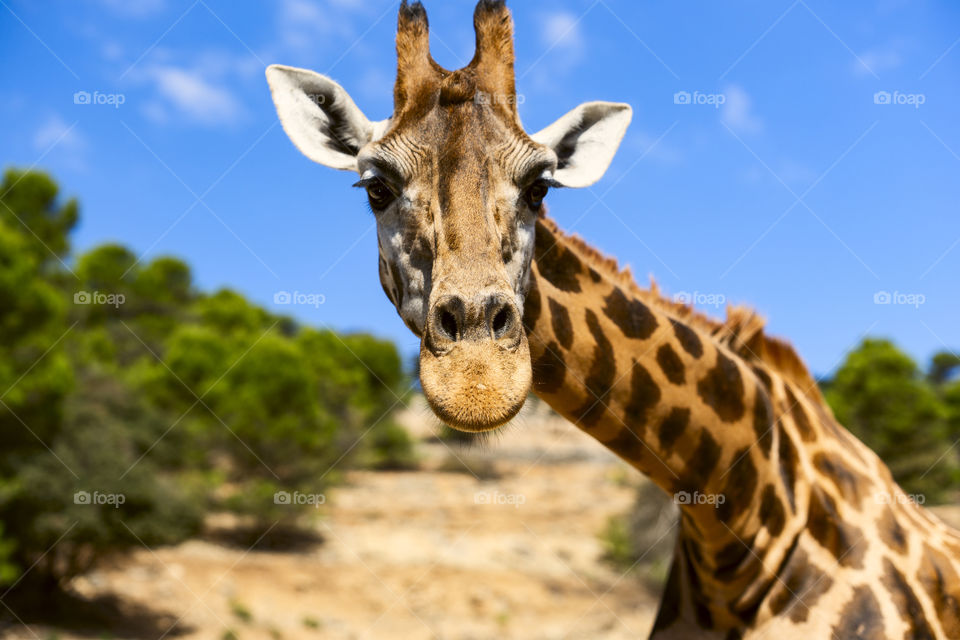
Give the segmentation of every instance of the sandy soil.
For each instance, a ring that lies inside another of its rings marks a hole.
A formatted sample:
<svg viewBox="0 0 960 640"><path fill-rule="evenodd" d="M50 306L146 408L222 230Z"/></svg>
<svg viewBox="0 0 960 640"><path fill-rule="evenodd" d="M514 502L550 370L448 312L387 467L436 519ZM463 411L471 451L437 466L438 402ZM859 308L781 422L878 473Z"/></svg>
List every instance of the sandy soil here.
<svg viewBox="0 0 960 640"><path fill-rule="evenodd" d="M172 548L139 551L117 565L102 567L76 580L75 590L93 599L113 596L151 620L149 631L78 634L38 625L21 626L4 632L4 638L157 637L199 639L324 638L525 638L645 638L655 615L656 597L631 577L624 578L599 560L602 550L597 536L609 516L627 511L634 497L633 474L597 444L560 419L532 411L482 449L464 449L438 441L426 409L415 404L403 420L421 441L422 470L411 472L350 472L347 484L331 491L316 526L324 542L300 552L247 551L196 539Z"/></svg>

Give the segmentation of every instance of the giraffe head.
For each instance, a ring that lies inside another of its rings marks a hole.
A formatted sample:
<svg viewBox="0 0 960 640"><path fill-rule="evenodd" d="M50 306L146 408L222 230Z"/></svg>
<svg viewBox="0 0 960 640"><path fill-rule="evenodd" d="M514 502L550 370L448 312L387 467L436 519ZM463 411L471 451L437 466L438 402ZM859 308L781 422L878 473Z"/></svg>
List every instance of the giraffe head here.
<svg viewBox="0 0 960 640"><path fill-rule="evenodd" d="M534 239L534 224L550 187L587 187L604 174L632 117L627 104L592 102L581 105L538 133L529 136L523 129L516 108L512 19L502 0L481 0L475 9L476 52L470 64L454 72L442 68L430 56L427 15L421 4L401 3L397 36L398 65L392 117L378 122L369 121L339 84L315 72L276 65L267 68L267 77L280 120L290 139L309 158L328 167L358 172L377 223L380 283L407 326L421 338L420 377L426 399L439 418L462 431L483 431L504 424L521 409L531 384L531 362L521 318L529 281Z"/></svg>

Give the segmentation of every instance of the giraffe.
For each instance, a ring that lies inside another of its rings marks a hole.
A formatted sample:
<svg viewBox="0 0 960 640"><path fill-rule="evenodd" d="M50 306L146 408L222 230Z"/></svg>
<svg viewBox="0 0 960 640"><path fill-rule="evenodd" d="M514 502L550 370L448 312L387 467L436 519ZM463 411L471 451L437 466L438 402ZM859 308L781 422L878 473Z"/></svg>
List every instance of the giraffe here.
<svg viewBox="0 0 960 640"><path fill-rule="evenodd" d="M908 499L881 460L836 421L802 362L788 343L765 335L763 319L746 308L731 308L722 323L662 297L655 285L641 289L628 272L577 237L562 232L546 214L545 197L551 188L589 186L604 174L632 117L629 105L606 102L584 103L538 133L526 134L516 110L512 19L502 0L480 0L475 11L476 53L469 65L451 73L430 57L428 20L421 4L401 3L397 31L398 66L392 117L370 122L339 84L314 72L273 64L266 74L281 122L292 142L310 159L329 167L357 172L377 222L380 284L409 329L421 339L420 374L425 397L438 418L461 430L479 432L497 428L514 417L530 391L676 498L681 514L673 561L651 637L658 639L709 638L960 638L960 535Z"/></svg>

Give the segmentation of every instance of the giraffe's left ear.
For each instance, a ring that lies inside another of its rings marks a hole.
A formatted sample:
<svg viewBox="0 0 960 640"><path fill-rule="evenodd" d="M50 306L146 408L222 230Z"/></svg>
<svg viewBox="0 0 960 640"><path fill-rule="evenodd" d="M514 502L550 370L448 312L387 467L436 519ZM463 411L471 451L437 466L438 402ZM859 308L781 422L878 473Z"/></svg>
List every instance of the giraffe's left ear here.
<svg viewBox="0 0 960 640"><path fill-rule="evenodd" d="M544 129L530 136L533 140L550 148L557 154L558 163L553 178L566 187L583 187L590 186L602 177L612 160L632 117L632 109L627 103L589 102L577 107Z"/></svg>

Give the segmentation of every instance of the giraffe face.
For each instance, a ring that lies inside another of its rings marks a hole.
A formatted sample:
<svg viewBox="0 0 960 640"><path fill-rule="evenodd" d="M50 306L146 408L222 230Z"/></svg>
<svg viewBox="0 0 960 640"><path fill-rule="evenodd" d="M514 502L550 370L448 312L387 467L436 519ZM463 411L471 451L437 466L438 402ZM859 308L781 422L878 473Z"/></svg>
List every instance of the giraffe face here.
<svg viewBox="0 0 960 640"><path fill-rule="evenodd" d="M521 319L533 252L534 225L558 162L555 152L535 142L476 95L449 105L436 101L423 117L397 123L383 139L368 144L358 155L358 170L377 222L381 285L408 327L421 338L421 383L434 411L448 424L470 430L494 427L510 419L524 403L531 380L530 359Z"/></svg>
<svg viewBox="0 0 960 640"><path fill-rule="evenodd" d="M631 118L628 105L597 102L583 104L540 132L529 136L519 123L514 85L512 23L503 1L480 0L474 16L478 50L469 66L451 73L430 58L426 14L421 5L401 4L397 38L398 66L392 118L371 123L338 84L313 72L274 65L266 73L284 130L305 155L326 166L356 171L377 222L380 283L408 328L421 338L420 375L425 397L438 417L458 430L484 431L505 423L521 409L531 385L531 359L521 321L531 268L535 222L550 187L590 185L604 173Z"/></svg>

